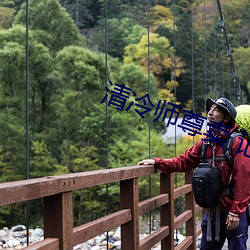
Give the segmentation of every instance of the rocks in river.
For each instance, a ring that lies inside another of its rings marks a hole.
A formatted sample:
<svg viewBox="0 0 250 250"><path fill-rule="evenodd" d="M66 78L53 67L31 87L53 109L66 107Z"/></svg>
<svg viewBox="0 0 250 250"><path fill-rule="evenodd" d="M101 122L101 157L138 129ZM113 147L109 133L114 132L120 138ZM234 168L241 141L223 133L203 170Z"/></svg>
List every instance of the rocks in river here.
<svg viewBox="0 0 250 250"><path fill-rule="evenodd" d="M74 247L74 250L102 250L106 249L119 250L121 249L121 234L120 227L115 230L104 234L99 235L85 242ZM0 249L6 249L10 250L21 249L27 246L27 228L23 225L18 225L9 229L5 226L0 232ZM43 229L39 228L34 229L29 229L29 245L40 241L44 239ZM160 243L159 243L151 249L157 250L161 250ZM140 235L140 239L146 238L147 234Z"/></svg>
<svg viewBox="0 0 250 250"><path fill-rule="evenodd" d="M9 229L5 227L1 230L0 231L0 249L7 249L12 250L17 249L21 249L27 246L27 231L25 226L23 225L18 225ZM30 244L38 242L44 239L43 232L44 231L40 228L35 228L37 229L29 229L29 242Z"/></svg>

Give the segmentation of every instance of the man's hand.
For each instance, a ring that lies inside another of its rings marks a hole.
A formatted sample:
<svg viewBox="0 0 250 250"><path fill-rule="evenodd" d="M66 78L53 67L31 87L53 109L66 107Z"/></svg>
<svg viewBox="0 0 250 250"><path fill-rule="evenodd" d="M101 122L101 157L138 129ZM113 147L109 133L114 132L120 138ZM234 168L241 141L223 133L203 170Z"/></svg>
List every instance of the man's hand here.
<svg viewBox="0 0 250 250"><path fill-rule="evenodd" d="M239 225L239 220L240 220L239 216L231 215L230 212L227 216L226 225L227 223L227 229L230 230L236 229Z"/></svg>
<svg viewBox="0 0 250 250"><path fill-rule="evenodd" d="M137 165L155 165L155 160L153 159L146 159L144 160L143 160L137 163Z"/></svg>

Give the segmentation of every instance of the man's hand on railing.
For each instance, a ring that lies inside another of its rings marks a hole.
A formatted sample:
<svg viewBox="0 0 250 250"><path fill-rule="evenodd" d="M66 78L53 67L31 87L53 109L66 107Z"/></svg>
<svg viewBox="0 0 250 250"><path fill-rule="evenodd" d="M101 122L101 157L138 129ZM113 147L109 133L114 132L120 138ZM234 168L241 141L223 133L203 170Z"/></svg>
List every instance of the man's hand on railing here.
<svg viewBox="0 0 250 250"><path fill-rule="evenodd" d="M143 160L137 163L137 165L155 165L155 160L153 159L146 159L144 160Z"/></svg>

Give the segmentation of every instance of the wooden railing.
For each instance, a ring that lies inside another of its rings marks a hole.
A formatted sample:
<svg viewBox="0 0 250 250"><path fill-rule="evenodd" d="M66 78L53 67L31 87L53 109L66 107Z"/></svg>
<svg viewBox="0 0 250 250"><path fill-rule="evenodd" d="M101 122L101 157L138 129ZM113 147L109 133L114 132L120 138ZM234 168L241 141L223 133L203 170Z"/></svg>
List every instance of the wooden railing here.
<svg viewBox="0 0 250 250"><path fill-rule="evenodd" d="M120 226L121 228L121 250L147 250L161 241L161 250L178 249L196 249L196 238L201 232L201 228L196 226L196 214L201 210L194 202L190 181L191 177L191 173L186 173L186 184L178 188L174 189L174 185L173 174L167 175L160 173L160 194L143 201L139 203L139 193L138 178L142 176L147 176L155 174L157 170L152 166L132 166L105 170L101 170L85 172L25 180L0 184L0 206L41 198L44 200L44 240L26 247L22 249L29 250L72 250L75 245L85 242L94 237ZM73 212L72 191L110 183L119 181L120 185L120 210L116 212L77 227L73 228ZM156 208L160 206L160 227L150 235L140 241L139 238L139 216ZM174 218L174 200L185 194L185 212ZM184 224L186 224L186 238L174 248L174 230Z"/></svg>

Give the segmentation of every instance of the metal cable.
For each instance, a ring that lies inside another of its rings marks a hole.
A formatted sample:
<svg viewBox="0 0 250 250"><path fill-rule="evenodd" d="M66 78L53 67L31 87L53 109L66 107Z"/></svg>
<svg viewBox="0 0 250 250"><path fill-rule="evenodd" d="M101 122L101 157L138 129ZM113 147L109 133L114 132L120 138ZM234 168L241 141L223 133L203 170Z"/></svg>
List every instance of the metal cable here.
<svg viewBox="0 0 250 250"><path fill-rule="evenodd" d="M216 63L217 55L217 39L216 26L215 22L216 23L215 7L215 1L213 1L214 9L214 90L217 97L217 61Z"/></svg>
<svg viewBox="0 0 250 250"><path fill-rule="evenodd" d="M221 42L219 38L218 43L219 52L218 54L220 57L220 65L221 65L220 69L222 84L222 96L225 96L225 77L224 72L225 74L224 69L225 71L224 65L224 61L222 57L221 59L221 54L224 48L224 44L222 40Z"/></svg>
<svg viewBox="0 0 250 250"><path fill-rule="evenodd" d="M192 82L192 107L194 114L195 112L195 107L194 102L195 96L194 79L194 31L193 22L194 18L193 9L193 0L191 0L191 24L192 28L191 26L192 33L191 31L192 47L192 64L191 62L192 66L191 76ZM193 145L194 143L194 135L193 137ZM194 119L193 117L193 121L194 123Z"/></svg>
<svg viewBox="0 0 250 250"><path fill-rule="evenodd" d="M26 64L26 122L25 120L26 126L26 170L25 179L29 179L29 0L26 0L26 44L25 48ZM26 218L26 226L27 234L26 232L27 245L29 245L29 217L30 203L28 202L26 202L25 210Z"/></svg>
<svg viewBox="0 0 250 250"><path fill-rule="evenodd" d="M176 81L176 4L175 0L173 0L173 22L174 26L173 39L174 52L173 57L173 65L174 63L173 72L174 89L175 105L176 103L177 90ZM177 143L176 136L177 138L176 122L175 124L175 157L177 153L177 151L176 147Z"/></svg>
<svg viewBox="0 0 250 250"><path fill-rule="evenodd" d="M231 79L230 75L228 75L229 79L228 79L229 93L229 99L231 99ZM229 72L231 69L230 64L229 66Z"/></svg>
<svg viewBox="0 0 250 250"><path fill-rule="evenodd" d="M76 0L76 25L79 29L79 0Z"/></svg>
<svg viewBox="0 0 250 250"><path fill-rule="evenodd" d="M173 18L174 30L173 34L174 38L173 37L174 53L173 57L174 67L173 77L174 85L174 92L175 102L174 102L176 105L177 95L176 77L176 2L177 1L173 0ZM176 122L175 124L175 158L177 154L177 131ZM177 245L179 241L178 237L177 228L175 232L176 234L176 239L175 237L176 242L176 246ZM175 173L175 187L177 187L177 173Z"/></svg>
<svg viewBox="0 0 250 250"><path fill-rule="evenodd" d="M109 78L108 71L108 25L107 21L108 17L108 0L105 0L105 39L105 67L106 71L105 72L106 88L108 88L108 76ZM108 160L108 135L109 137L108 130L108 99L106 99L106 168L107 170L109 165ZM106 185L106 215L108 215L109 207L109 187L107 183ZM107 244L106 246L108 250L108 231L107 233Z"/></svg>
<svg viewBox="0 0 250 250"><path fill-rule="evenodd" d="M205 99L207 96L207 53L206 36L206 0L204 0L204 89Z"/></svg>
<svg viewBox="0 0 250 250"><path fill-rule="evenodd" d="M148 13L147 18L147 22L148 40L148 93L150 97L150 0L148 0L147 3L147 9ZM151 156L151 152L150 143L151 145L150 136L150 124L151 126L150 119L150 112L148 112L148 158L152 157ZM152 221L152 213L150 210L149 215L149 233L151 233ZM151 175L148 176L149 190L149 197L151 197ZM148 106L150 105L148 102Z"/></svg>
<svg viewBox="0 0 250 250"><path fill-rule="evenodd" d="M236 90L236 92L238 103L240 104L242 103L241 88L240 83L241 82L237 81L237 74L233 59L231 48L231 46L229 42L226 29L225 20L223 15L221 6L220 1L221 0L217 0L217 4L220 16L221 31L223 32L224 36L227 46L227 55L230 61L230 67L232 70L232 76L234 83L234 94ZM237 90L236 87L236 83L237 85Z"/></svg>

